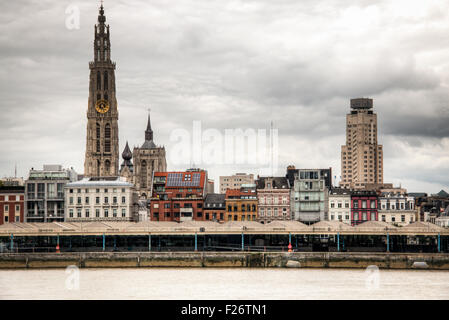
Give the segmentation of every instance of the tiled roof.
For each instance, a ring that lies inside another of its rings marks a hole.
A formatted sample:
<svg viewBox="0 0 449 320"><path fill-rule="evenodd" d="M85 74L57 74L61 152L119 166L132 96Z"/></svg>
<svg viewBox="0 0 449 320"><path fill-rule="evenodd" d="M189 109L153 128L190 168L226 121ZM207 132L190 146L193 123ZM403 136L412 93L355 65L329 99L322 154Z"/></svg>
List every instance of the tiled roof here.
<svg viewBox="0 0 449 320"><path fill-rule="evenodd" d="M224 204L226 195L224 194L220 194L210 193L206 195L205 200L205 204Z"/></svg>

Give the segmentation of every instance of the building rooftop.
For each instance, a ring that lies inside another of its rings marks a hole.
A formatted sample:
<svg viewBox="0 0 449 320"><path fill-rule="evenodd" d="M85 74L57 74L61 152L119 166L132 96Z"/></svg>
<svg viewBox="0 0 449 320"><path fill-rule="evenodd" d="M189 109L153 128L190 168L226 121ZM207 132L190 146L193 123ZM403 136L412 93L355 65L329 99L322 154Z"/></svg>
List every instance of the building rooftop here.
<svg viewBox="0 0 449 320"><path fill-rule="evenodd" d="M134 185L126 181L119 177L93 177L89 178L83 178L82 180L74 182L69 183L65 185L65 188L82 188L99 186L124 187L133 187Z"/></svg>
<svg viewBox="0 0 449 320"><path fill-rule="evenodd" d="M305 234L368 234L387 235L385 233L410 235L421 234L435 235L439 233L443 235L449 235L449 230L430 223L416 222L404 227L396 227L376 221L369 221L354 227L338 221L322 221L309 226L296 221L276 221L265 224L253 221L234 221L222 223L209 221L161 222L150 221L138 222L63 222L41 223L7 223L0 226L0 236L8 237L12 234L17 235L49 236L66 235L138 234L193 234L197 233L212 234L241 234L242 232L256 234L286 234L290 233Z"/></svg>
<svg viewBox="0 0 449 320"><path fill-rule="evenodd" d="M329 194L334 195L351 195L351 190L343 188L332 188L331 190L330 188Z"/></svg>
<svg viewBox="0 0 449 320"><path fill-rule="evenodd" d="M272 184L271 188L274 189L289 189L289 183L286 177L258 177L260 178L256 181L256 185L257 189L265 189L267 186L267 182L272 180Z"/></svg>
<svg viewBox="0 0 449 320"><path fill-rule="evenodd" d="M0 193L24 193L25 189L25 187L23 186L0 186Z"/></svg>
<svg viewBox="0 0 449 320"><path fill-rule="evenodd" d="M205 204L224 204L226 195L224 194L223 194L210 193L206 195L205 200Z"/></svg>

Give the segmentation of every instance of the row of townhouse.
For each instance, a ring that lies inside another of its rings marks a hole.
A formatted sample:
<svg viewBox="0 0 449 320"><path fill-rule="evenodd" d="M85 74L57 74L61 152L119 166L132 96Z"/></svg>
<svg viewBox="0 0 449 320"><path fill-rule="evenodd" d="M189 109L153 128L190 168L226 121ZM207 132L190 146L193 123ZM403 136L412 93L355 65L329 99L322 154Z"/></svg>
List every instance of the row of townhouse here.
<svg viewBox="0 0 449 320"><path fill-rule="evenodd" d="M252 183L239 185L238 189L227 188L224 194L213 193L208 187L209 179L205 170L197 169L175 172L154 172L152 179L151 197L141 204L134 185L119 177L96 177L84 178L77 176L73 170L64 169L60 166L51 166L45 165L43 170L31 170L29 178L25 182L25 186L8 186L0 187L0 224L10 222L107 221L139 221L148 219L154 221L256 221L267 223L278 220L296 220L310 225L322 220L339 221L352 225L356 225L368 221L382 221L398 225L406 225L419 219L419 207L415 206L415 196L391 191L385 192L362 190L351 190L332 187L332 169L299 169L289 166L285 177L259 177Z"/></svg>

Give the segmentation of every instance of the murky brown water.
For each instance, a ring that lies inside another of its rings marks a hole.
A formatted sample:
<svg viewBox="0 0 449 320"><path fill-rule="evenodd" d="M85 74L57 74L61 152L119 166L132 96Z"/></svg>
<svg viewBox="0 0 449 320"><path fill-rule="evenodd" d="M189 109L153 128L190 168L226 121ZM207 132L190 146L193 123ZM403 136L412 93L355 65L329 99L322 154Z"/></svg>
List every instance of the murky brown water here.
<svg viewBox="0 0 449 320"><path fill-rule="evenodd" d="M449 299L449 272L443 271L410 270L402 271L380 270L378 274L363 270L333 269L168 269L79 269L79 290L68 290L77 284L72 281L75 273L69 274L64 269L26 270L0 270L0 299Z"/></svg>

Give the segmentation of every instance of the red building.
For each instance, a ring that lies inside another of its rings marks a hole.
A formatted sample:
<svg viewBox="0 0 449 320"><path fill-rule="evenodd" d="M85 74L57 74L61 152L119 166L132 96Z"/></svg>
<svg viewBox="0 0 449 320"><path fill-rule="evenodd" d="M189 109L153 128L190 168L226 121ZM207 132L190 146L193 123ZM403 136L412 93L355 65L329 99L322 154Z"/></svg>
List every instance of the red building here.
<svg viewBox="0 0 449 320"><path fill-rule="evenodd" d="M20 222L24 222L24 198L25 186L0 186L0 225L5 223Z"/></svg>
<svg viewBox="0 0 449 320"><path fill-rule="evenodd" d="M378 221L378 196L376 192L372 191L361 190L359 191L353 191L351 194L351 225L357 225L367 221Z"/></svg>
<svg viewBox="0 0 449 320"><path fill-rule="evenodd" d="M154 172L153 181L152 195L150 203L150 220L155 221L180 221L197 220L202 221L206 219L203 213L204 201L207 188L207 172L199 169L194 169L184 172Z"/></svg>

